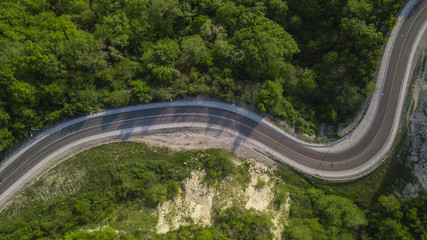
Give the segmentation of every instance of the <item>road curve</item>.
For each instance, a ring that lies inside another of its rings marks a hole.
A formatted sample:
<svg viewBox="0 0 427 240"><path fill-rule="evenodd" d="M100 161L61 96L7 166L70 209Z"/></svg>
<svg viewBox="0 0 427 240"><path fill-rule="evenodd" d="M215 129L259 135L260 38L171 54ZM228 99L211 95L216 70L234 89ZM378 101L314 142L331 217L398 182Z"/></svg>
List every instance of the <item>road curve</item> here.
<svg viewBox="0 0 427 240"><path fill-rule="evenodd" d="M333 181L351 180L363 176L377 167L389 152L397 134L402 109L413 67L414 50L427 25L427 0L415 2L402 20L388 44L390 51L386 60L385 69L384 81L379 83L378 100L372 102L370 108L375 109L375 113L369 118L365 117L364 131L358 131L360 137L355 137L356 133L341 141L327 145L319 145L304 143L293 138L252 112L224 103L212 101L179 101L141 105L112 110L72 120L50 129L40 135L35 141L19 150L0 166L0 206L25 185L34 174L39 174L50 161L56 161L73 152L89 147L92 141L105 142L125 139L143 134L151 134L162 131L213 129L217 131L225 131L238 137L277 157L277 159L298 170L317 177ZM355 141L349 141L352 136Z"/></svg>

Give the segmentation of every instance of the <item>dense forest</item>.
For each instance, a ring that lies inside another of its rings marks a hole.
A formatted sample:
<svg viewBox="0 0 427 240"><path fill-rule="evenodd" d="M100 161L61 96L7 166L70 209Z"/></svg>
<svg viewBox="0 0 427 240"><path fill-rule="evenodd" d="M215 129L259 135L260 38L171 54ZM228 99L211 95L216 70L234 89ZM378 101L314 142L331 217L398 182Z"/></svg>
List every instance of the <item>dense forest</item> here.
<svg viewBox="0 0 427 240"><path fill-rule="evenodd" d="M0 153L4 153L11 145L29 134L29 130L41 127L46 123L88 112L93 108L111 108L187 96L204 95L229 100L237 98L257 106L259 110L267 112L281 118L301 132L311 134L316 133L320 122L333 124L353 116L360 107L373 87L374 75L388 34L396 21L395 17L402 4L402 0L231 0L8 0L2 0L0 4Z"/></svg>
<svg viewBox="0 0 427 240"><path fill-rule="evenodd" d="M202 226L196 222L164 234L157 234L156 229L158 218L156 206L182 193L182 182L194 170L202 170L207 173L202 181L216 189L233 177L237 186L247 186L251 179L249 171L251 162L244 160L238 167L231 152L221 149L199 150L172 152L166 148L155 148L137 143L121 142L99 146L80 153L61 163L50 171L57 172L49 177L40 177L46 181L39 180L32 186L28 188L8 207L0 212L0 239L79 239L243 239L273 239L273 229L272 216L252 208L248 209L239 205L236 198L227 209L212 208L212 225ZM273 210L277 213L290 199L288 215L275 221L286 221L286 227L278 234L284 239L306 240L339 239L427 239L427 204L421 199L400 200L392 194L383 194L376 198L371 205L362 207L348 198L324 192L285 168L279 167L276 171L269 173L277 177L277 181L269 183L274 191Z"/></svg>

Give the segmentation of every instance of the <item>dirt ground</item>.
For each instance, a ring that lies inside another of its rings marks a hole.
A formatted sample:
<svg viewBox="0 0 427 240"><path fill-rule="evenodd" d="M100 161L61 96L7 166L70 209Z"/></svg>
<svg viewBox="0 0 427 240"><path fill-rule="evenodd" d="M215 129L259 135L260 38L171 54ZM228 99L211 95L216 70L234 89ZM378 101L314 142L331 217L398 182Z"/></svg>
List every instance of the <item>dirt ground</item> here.
<svg viewBox="0 0 427 240"><path fill-rule="evenodd" d="M230 134L226 133L209 130L210 131L191 132L179 131L172 133L149 135L128 139L131 141L142 142L152 146L159 146L168 147L177 151L182 151L190 149L204 149L217 148L228 149L235 153L237 156L245 158L255 162L258 162L264 165L270 170L276 169L276 163L268 157L268 153L261 153L254 150L252 144Z"/></svg>

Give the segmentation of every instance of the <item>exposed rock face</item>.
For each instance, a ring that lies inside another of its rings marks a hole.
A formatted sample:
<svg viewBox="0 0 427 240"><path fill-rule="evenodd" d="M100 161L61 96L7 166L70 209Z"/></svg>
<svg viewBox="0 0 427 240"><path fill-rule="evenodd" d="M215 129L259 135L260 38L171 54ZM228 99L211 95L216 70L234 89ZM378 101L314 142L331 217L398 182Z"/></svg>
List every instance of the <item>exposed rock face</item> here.
<svg viewBox="0 0 427 240"><path fill-rule="evenodd" d="M412 101L413 101L414 110L411 114L406 138L401 147L399 152L404 154L397 158L406 162L405 163L411 170L414 180L406 184L400 194L401 194L403 198L416 197L427 197L427 35L425 31L417 50L420 54L417 67L415 68L414 75L414 84Z"/></svg>
<svg viewBox="0 0 427 240"><path fill-rule="evenodd" d="M402 144L401 148L405 149L409 152L406 158L406 163L412 170L413 175L416 180L414 182L406 184L402 193L405 198L410 197L419 197L425 195L427 192L427 83L426 79L422 80L420 79L415 82L416 83L414 98L416 102L415 109L411 117L405 142Z"/></svg>
<svg viewBox="0 0 427 240"><path fill-rule="evenodd" d="M286 202L277 209L273 206L274 192L274 187L277 181L282 181L268 173L268 168L262 164L254 161L249 172L251 176L251 180L247 187L239 184L231 175L222 180L217 189L208 186L203 180L207 173L194 170L188 178L183 181L179 195L159 205L157 212L159 219L156 227L157 233L165 233L177 229L181 226L187 226L192 222L199 226L211 226L214 220L211 213L220 212L234 205L238 205L247 209L253 209L268 216L274 225L271 230L275 239L280 239L288 218L291 199L287 195Z"/></svg>
<svg viewBox="0 0 427 240"><path fill-rule="evenodd" d="M165 203L161 204L158 210L159 214L159 220L157 226L157 233L165 233L169 231L178 229L180 225L184 226L189 224L188 220L190 217L193 221L201 226L206 226L211 225L211 215L212 201L214 194L214 190L205 183L202 183L202 179L206 174L203 172L193 171L190 177L183 182L181 194L175 197L173 201L166 201Z"/></svg>

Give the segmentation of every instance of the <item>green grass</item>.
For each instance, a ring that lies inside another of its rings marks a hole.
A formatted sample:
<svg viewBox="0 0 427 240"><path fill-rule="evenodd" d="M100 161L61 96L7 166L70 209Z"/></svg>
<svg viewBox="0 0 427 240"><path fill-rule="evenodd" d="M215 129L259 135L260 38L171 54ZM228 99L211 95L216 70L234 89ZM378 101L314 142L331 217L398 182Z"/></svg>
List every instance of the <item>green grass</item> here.
<svg viewBox="0 0 427 240"><path fill-rule="evenodd" d="M0 213L0 239L47 238L61 238L65 235L74 236L76 240L91 234L94 239L102 235L126 237L135 237L141 239L172 238L211 235L226 237L237 234L253 234L258 233L267 238L272 236L266 229L271 228L272 213L263 213L244 209L244 202L237 204L241 199L232 200L234 208L229 213L214 207L212 214L213 225L209 227L199 227L190 221L190 225L164 235L159 235L155 233L158 218L156 206L178 194L181 182L194 170L205 171L206 175L204 181L213 188L218 189L224 179L230 179L234 185L245 188L251 179L249 171L251 164L244 159L240 159L241 163L237 167L232 160L235 156L227 150L218 149L175 152L167 148L149 146L132 142L117 142L92 148L75 155L57 165L41 177L31 186L24 190L20 197ZM357 224L366 234L368 224L363 211L371 209L379 194L390 190L389 185L394 185L396 174L404 175L398 162L389 157L375 172L355 182L338 184L324 183L280 166L273 174L277 177L272 188L274 195L272 206L278 212L290 198L289 217L285 216L287 222L292 223L283 234L294 236L302 231L308 234L321 234L325 239L338 237L335 230L339 229L340 234L357 236L360 231L344 224L349 221L344 217L351 212L359 216ZM260 189L268 185L260 179L255 186ZM333 224L328 216L331 211L335 212ZM403 140L403 132L399 137L396 146Z"/></svg>
<svg viewBox="0 0 427 240"><path fill-rule="evenodd" d="M57 238L68 232L78 231L101 230L107 226L124 233L144 238L151 235L155 229L158 217L155 210L158 204L178 194L181 182L190 175L192 170L206 171L205 182L214 187L223 179L232 174L240 184L247 184L250 180L249 169L250 165L244 160L239 168L232 162L233 154L227 150L217 149L194 151L175 152L165 147L150 147L143 144L131 142L118 142L98 146L79 153L62 162L47 172L32 185L23 191L20 197L0 212L0 240L4 234L6 239L36 238L40 237ZM22 231L23 224L27 226L28 233Z"/></svg>

